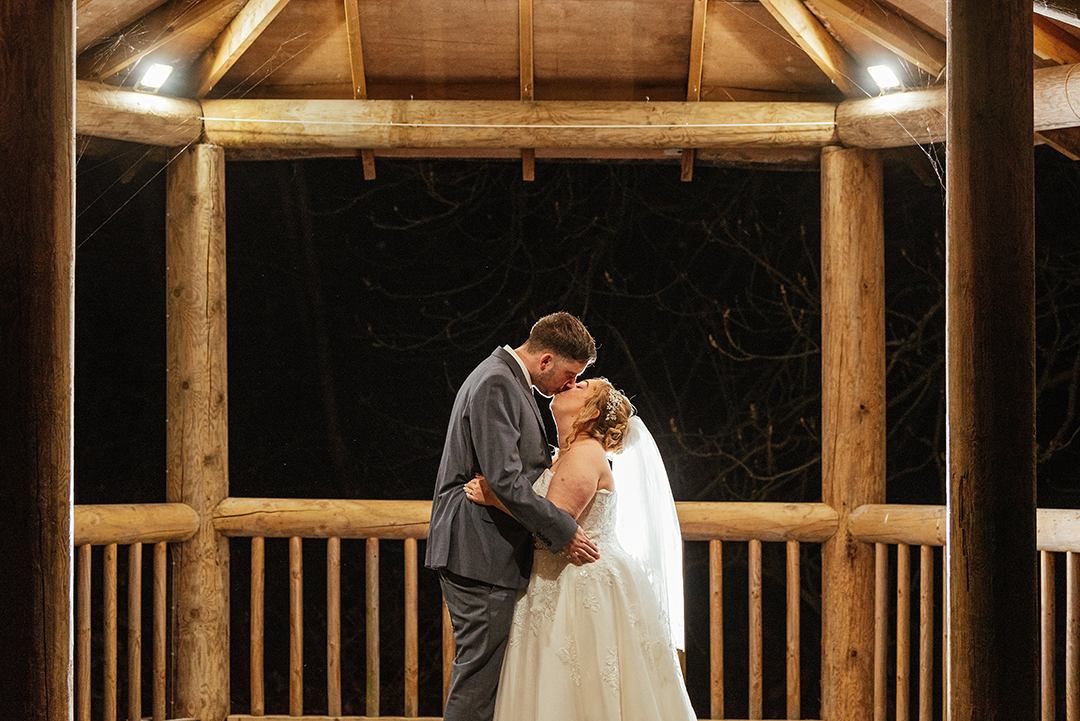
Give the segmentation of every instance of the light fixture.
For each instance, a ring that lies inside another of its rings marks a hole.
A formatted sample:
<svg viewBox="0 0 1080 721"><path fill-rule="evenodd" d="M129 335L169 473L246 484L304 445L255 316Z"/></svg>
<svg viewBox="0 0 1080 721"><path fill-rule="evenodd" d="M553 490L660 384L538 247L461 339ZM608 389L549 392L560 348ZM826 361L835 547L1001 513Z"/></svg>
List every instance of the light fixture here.
<svg viewBox="0 0 1080 721"><path fill-rule="evenodd" d="M867 68L868 72L880 89L885 90L901 87L900 81L892 69L886 65L875 65Z"/></svg>
<svg viewBox="0 0 1080 721"><path fill-rule="evenodd" d="M136 87L140 89L146 89L155 92L161 88L168 78L173 70L172 66L157 63L153 63L145 72Z"/></svg>

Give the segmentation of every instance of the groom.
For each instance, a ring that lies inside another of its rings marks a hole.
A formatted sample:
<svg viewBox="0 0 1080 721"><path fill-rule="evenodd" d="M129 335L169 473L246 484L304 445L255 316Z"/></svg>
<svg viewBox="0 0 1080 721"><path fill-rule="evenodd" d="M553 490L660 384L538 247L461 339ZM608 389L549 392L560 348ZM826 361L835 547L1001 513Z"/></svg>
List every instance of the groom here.
<svg viewBox="0 0 1080 721"><path fill-rule="evenodd" d="M563 549L576 565L596 561L599 552L570 515L532 492L531 485L551 463L550 446L531 388L548 397L573 386L578 375L596 358L595 342L581 321L567 313L555 313L537 320L526 343L515 349L505 346L496 350L469 375L455 397L435 489L425 562L427 567L437 570L453 626L456 645L443 721L471 721L492 719L494 701L518 590L528 584L535 541L554 554ZM475 504L465 499L464 484L481 473L494 493L513 514L513 518L492 507Z"/></svg>

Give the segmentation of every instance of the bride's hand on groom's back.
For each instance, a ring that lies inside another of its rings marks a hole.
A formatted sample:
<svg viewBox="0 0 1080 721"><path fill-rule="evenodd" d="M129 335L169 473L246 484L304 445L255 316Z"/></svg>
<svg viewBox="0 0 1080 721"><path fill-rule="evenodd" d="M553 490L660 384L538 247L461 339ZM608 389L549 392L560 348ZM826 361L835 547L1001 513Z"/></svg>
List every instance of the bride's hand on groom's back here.
<svg viewBox="0 0 1080 721"><path fill-rule="evenodd" d="M473 479L466 483L464 487L466 496L469 500L481 505L490 506L500 506L498 499L490 489L482 475L478 474Z"/></svg>

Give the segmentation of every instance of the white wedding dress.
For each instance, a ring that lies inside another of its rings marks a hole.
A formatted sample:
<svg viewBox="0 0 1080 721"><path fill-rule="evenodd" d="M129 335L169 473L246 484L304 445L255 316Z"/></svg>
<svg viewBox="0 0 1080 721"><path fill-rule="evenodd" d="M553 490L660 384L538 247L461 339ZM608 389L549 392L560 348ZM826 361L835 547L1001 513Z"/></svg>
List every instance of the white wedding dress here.
<svg viewBox="0 0 1080 721"><path fill-rule="evenodd" d="M624 551L616 539L616 493L600 489L577 520L601 552L598 562L575 567L562 553L554 555L545 550L536 550L530 583L516 603L511 633L500 677L495 713L495 721L659 721L696 719L684 685L669 623L644 568ZM533 485L538 495L546 495L552 474L549 469Z"/></svg>

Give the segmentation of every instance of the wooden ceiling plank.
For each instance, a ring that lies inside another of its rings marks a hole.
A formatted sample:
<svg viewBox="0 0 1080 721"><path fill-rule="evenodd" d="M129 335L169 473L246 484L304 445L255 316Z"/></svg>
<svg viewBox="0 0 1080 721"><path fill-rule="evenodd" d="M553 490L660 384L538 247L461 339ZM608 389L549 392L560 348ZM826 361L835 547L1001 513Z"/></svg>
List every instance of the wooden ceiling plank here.
<svg viewBox="0 0 1080 721"><path fill-rule="evenodd" d="M689 63L687 100L691 102L700 101L704 59L704 45L708 0L694 0L694 6ZM696 151L692 147L682 150L681 161L681 181L686 182L692 181Z"/></svg>
<svg viewBox="0 0 1080 721"><path fill-rule="evenodd" d="M230 7L238 4L238 0L202 0L195 2L188 0L170 0L142 18L126 26L123 30L79 56L77 62L77 78L100 80L111 76L135 63L144 56L186 33L203 21Z"/></svg>
<svg viewBox="0 0 1080 721"><path fill-rule="evenodd" d="M533 32L533 9L532 0L519 0L519 73L520 95L522 101L534 101L534 55ZM522 148L521 152L523 181L530 182L535 180L535 148Z"/></svg>
<svg viewBox="0 0 1080 721"><path fill-rule="evenodd" d="M110 0L78 0L76 12L76 54L80 53L150 12L162 4L163 0Z"/></svg>
<svg viewBox="0 0 1080 721"><path fill-rule="evenodd" d="M848 98L864 97L870 94L860 86L860 80L864 75L852 58L805 5L799 0L760 0L762 6L766 8L795 41L830 79L837 88Z"/></svg>
<svg viewBox="0 0 1080 721"><path fill-rule="evenodd" d="M189 86L193 91L193 97L199 98L204 97L260 35L287 4L291 0L250 0L230 23L223 32L203 54L191 73L192 78Z"/></svg>
<svg viewBox="0 0 1080 721"><path fill-rule="evenodd" d="M1061 65L1072 64L1080 62L1080 40L1057 25L1051 20L1036 13L1033 18L1033 47L1036 55L1045 60L1051 60Z"/></svg>
<svg viewBox="0 0 1080 721"><path fill-rule="evenodd" d="M359 19L359 0L344 0L344 6L346 21L354 99L363 100L367 99L366 71L364 66L362 37ZM361 148L359 152L363 169L364 180L376 180L376 172L373 148Z"/></svg>
<svg viewBox="0 0 1080 721"><path fill-rule="evenodd" d="M856 30L880 45L934 76L938 76L945 67L946 57L946 46L944 42L915 24L904 19L901 15L879 0L811 0L814 7L825 9L840 16Z"/></svg>

